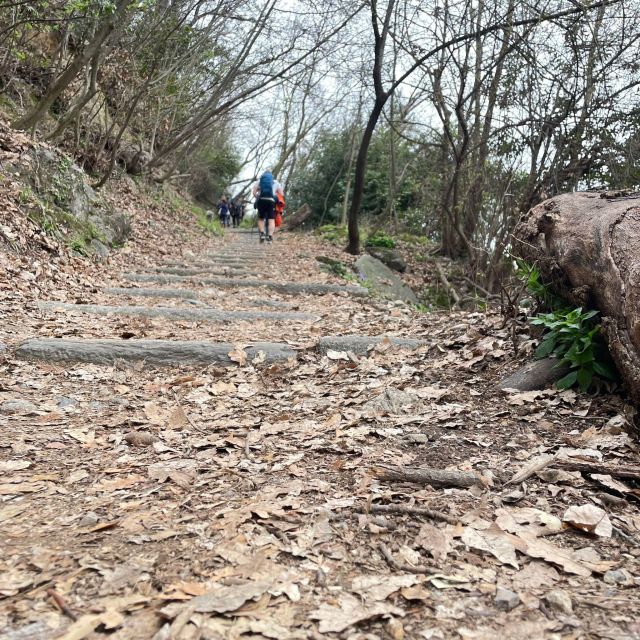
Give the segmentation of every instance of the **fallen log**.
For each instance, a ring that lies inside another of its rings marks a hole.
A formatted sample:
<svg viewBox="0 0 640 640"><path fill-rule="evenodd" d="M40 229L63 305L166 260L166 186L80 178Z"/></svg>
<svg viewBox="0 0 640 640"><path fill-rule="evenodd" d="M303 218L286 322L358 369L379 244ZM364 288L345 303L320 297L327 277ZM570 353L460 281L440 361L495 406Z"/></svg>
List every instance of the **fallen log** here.
<svg viewBox="0 0 640 640"><path fill-rule="evenodd" d="M218 275L227 276L261 276L262 272L248 270L243 267L231 266L224 264L220 264L206 268L156 267L155 272L162 274L185 276L211 275L212 276Z"/></svg>
<svg viewBox="0 0 640 640"><path fill-rule="evenodd" d="M575 306L599 309L602 321L602 332L615 363L632 397L636 402L640 401L640 197L621 196L616 193L598 193L588 192L562 195L543 202L529 211L518 224L514 232L514 252L527 261L538 266L543 281L553 290Z"/></svg>
<svg viewBox="0 0 640 640"><path fill-rule="evenodd" d="M313 212L310 206L305 202L297 211L290 215L285 217L283 221L282 228L288 231L290 231L300 227L311 217Z"/></svg>
<svg viewBox="0 0 640 640"><path fill-rule="evenodd" d="M578 471L582 473L610 475L615 478L630 480L640 481L640 467L636 466L612 464L564 459L556 459L548 466L555 467L559 467L565 470L574 471Z"/></svg>
<svg viewBox="0 0 640 640"><path fill-rule="evenodd" d="M373 474L377 479L385 481L398 481L426 485L430 485L434 487L453 487L468 488L477 485L482 485L481 479L475 473L456 470L421 468L408 469L397 467L373 467Z"/></svg>
<svg viewBox="0 0 640 640"><path fill-rule="evenodd" d="M556 358L545 358L528 363L510 375L502 379L499 385L500 389L514 389L520 391L529 391L542 389L556 382L566 375L569 371L569 366L565 364L560 364Z"/></svg>

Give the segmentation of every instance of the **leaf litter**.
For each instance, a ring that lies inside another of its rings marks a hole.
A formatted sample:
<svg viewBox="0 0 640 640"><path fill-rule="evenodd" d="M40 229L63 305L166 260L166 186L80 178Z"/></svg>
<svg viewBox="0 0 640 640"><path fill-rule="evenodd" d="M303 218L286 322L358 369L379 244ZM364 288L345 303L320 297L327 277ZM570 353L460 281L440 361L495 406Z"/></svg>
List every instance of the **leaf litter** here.
<svg viewBox="0 0 640 640"><path fill-rule="evenodd" d="M417 313L400 304L335 295L309 296L248 289L213 290L194 282L185 284L216 308L235 310L282 304L320 316L318 323L253 321L220 325L33 311L35 298L122 304L102 291L105 284L125 285L124 271L145 271L170 260L187 263L234 240L202 238L193 229L186 246L168 232L176 222L168 218L149 235L137 231L130 245L101 267L73 257L58 246L48 263L40 253L29 256L43 265L35 280L12 279L28 266L22 254L5 254L1 260L12 285L0 289L4 325L1 340L11 346L32 335L82 338L115 337L223 340L232 344L232 366L154 370L145 366L28 363L3 355L0 401L31 403L29 411L0 414L0 522L6 551L0 559L0 624L9 640L32 628L39 638L259 638L347 637L351 638L632 637L640 632L634 611L639 564L640 515L637 482L616 476L616 465L639 465L638 447L626 432L631 409L617 396L589 397L557 390L504 394L495 385L509 366L509 336L496 313ZM271 251L279 273L294 281L341 282L317 269L313 256L322 253L346 259L340 251L310 236L280 236ZM337 350L321 357L311 350L318 336L350 333L420 337L426 345L410 351L381 342L365 358ZM380 467L474 473L484 481L469 488L380 479L375 470ZM297 360L273 364L248 358L244 347L255 339L287 342L299 350ZM141 230L146 219L163 215L138 193L126 201ZM571 620L543 604L551 589L566 591L574 605ZM508 612L493 603L498 586L515 591L521 602ZM562 461L613 465L613 473L574 471ZM618 584L603 575L622 568L632 577ZM52 587L67 605L75 621L45 593ZM143 304L189 306L186 301L148 298Z"/></svg>

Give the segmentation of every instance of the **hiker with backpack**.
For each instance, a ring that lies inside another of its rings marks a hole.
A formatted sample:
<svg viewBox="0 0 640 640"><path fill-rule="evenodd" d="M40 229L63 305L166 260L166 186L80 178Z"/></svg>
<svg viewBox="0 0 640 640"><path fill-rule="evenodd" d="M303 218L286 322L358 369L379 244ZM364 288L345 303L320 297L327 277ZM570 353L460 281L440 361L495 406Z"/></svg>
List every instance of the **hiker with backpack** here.
<svg viewBox="0 0 640 640"><path fill-rule="evenodd" d="M229 204L226 197L222 195L218 203L218 212L221 223L223 227L229 227Z"/></svg>
<svg viewBox="0 0 640 640"><path fill-rule="evenodd" d="M273 235L275 227L275 216L276 218L275 206L278 194L284 195L283 189L269 170L265 170L260 177L258 181L253 185L252 192L255 199L254 208L256 208L258 216L259 238L260 243L269 242L273 242Z"/></svg>

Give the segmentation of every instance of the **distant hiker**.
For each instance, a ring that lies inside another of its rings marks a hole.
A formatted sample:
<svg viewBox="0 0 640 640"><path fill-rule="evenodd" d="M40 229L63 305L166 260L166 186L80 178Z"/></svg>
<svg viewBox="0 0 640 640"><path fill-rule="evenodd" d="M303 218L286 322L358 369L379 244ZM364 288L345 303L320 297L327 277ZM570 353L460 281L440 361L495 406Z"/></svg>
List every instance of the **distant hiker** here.
<svg viewBox="0 0 640 640"><path fill-rule="evenodd" d="M257 182L253 185L252 192L254 197L256 198L254 206L257 210L258 216L258 225L260 234L259 239L262 244L265 240L272 243L275 226L275 206L277 195L280 194L284 195L281 185L275 179L271 172L267 170L262 174Z"/></svg>
<svg viewBox="0 0 640 640"><path fill-rule="evenodd" d="M232 219L233 227L238 227L242 219L242 210L243 208L241 202L237 199L232 200L230 206L231 215Z"/></svg>
<svg viewBox="0 0 640 640"><path fill-rule="evenodd" d="M229 208L229 204L226 197L223 195L220 199L217 206L218 208L218 213L222 226L226 227L230 226L229 219L230 215Z"/></svg>
<svg viewBox="0 0 640 640"><path fill-rule="evenodd" d="M279 228L282 224L283 217L285 208L285 197L283 192L276 193L275 214L275 226L274 231Z"/></svg>

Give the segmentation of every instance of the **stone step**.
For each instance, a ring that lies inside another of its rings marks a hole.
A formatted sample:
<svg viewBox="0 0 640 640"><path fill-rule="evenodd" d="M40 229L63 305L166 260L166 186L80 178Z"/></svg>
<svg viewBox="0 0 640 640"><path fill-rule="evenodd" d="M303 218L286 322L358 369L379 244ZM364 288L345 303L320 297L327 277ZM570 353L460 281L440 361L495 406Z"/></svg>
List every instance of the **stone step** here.
<svg viewBox="0 0 640 640"><path fill-rule="evenodd" d="M428 340L380 335L376 336L348 335L341 336L326 336L319 339L317 346L317 350L322 354L326 354L329 350L338 351L351 352L357 355L367 355L370 348L388 339L392 346L410 349L413 349L430 344Z"/></svg>
<svg viewBox="0 0 640 640"><path fill-rule="evenodd" d="M112 365L116 360L133 361L144 361L150 365L160 367L176 367L184 365L232 364L228 354L236 349L234 344L203 341L136 340L107 339L101 340L82 340L38 338L26 340L18 346L14 354L17 359L53 362L83 362ZM366 357L370 348L388 338L392 345L412 349L428 344L427 340L379 336L346 335L322 337L317 344L317 351L321 354L326 354L328 350L347 351ZM296 357L296 351L284 343L255 342L244 348L249 361L264 351L266 363Z"/></svg>
<svg viewBox="0 0 640 640"><path fill-rule="evenodd" d="M212 266L208 268L195 268L173 267L157 267L154 271L164 274L184 276L209 275L222 275L233 276L240 275L255 276L262 275L258 272L234 267L233 268L222 265L217 266Z"/></svg>
<svg viewBox="0 0 640 640"><path fill-rule="evenodd" d="M20 359L53 362L82 362L111 365L120 360L131 362L142 361L155 367L177 367L183 365L229 365L234 364L228 354L237 349L233 344L202 341L134 340L107 339L102 340L32 339L24 342L16 349L15 356ZM244 347L249 361L264 353L266 362L281 361L296 357L296 352L286 344L257 342Z"/></svg>
<svg viewBox="0 0 640 640"><path fill-rule="evenodd" d="M306 293L318 295L323 295L329 293L345 293L355 296L364 297L369 295L368 289L355 285L339 285L319 283L303 283L279 282L263 279L203 278L149 274L142 274L128 273L123 276L132 282L187 282L224 287L264 287L278 292L295 294L300 293Z"/></svg>
<svg viewBox="0 0 640 640"><path fill-rule="evenodd" d="M197 322L210 322L214 323L234 321L244 321L251 322L257 320L280 321L316 321L320 318L313 314L297 312L257 311L230 311L207 308L200 308L194 309L178 307L115 306L84 304L72 304L56 302L38 301L38 308L45 310L52 310L73 311L97 315L117 315L192 321Z"/></svg>
<svg viewBox="0 0 640 640"><path fill-rule="evenodd" d="M206 253L202 256L207 259L255 259L257 260L272 257L277 254L271 251L249 251L236 248L212 253Z"/></svg>
<svg viewBox="0 0 640 640"><path fill-rule="evenodd" d="M119 295L139 297L175 298L194 300L199 298L198 292L186 289L166 288L141 288L133 287L129 288L121 287L112 287L102 290L109 295Z"/></svg>
<svg viewBox="0 0 640 640"><path fill-rule="evenodd" d="M134 282L169 284L173 283L192 284L206 284L213 280L217 282L218 278L213 278L194 276L183 276L168 274L124 274L125 278ZM240 278L245 277L245 274L227 274L227 279Z"/></svg>

